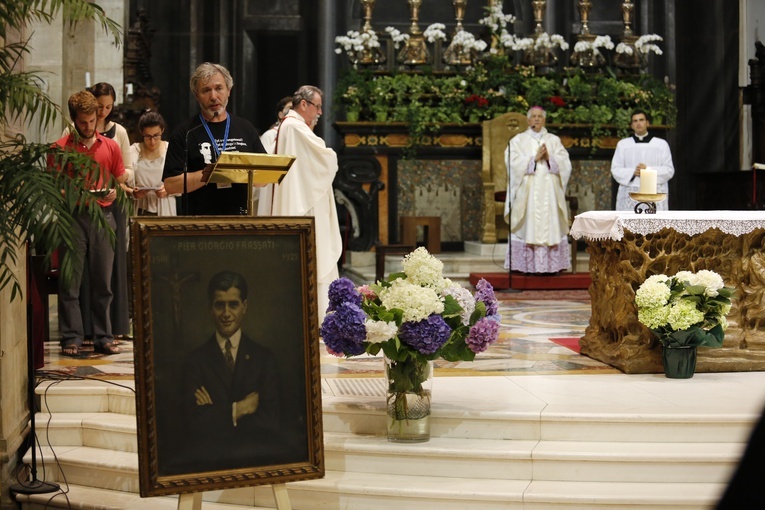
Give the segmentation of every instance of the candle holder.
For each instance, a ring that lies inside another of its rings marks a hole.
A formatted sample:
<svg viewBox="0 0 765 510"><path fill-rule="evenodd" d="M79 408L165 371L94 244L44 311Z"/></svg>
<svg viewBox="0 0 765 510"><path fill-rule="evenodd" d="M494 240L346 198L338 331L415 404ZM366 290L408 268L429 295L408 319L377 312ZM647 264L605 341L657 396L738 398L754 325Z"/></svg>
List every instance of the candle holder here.
<svg viewBox="0 0 765 510"><path fill-rule="evenodd" d="M534 12L535 24L534 33L532 37L534 41L530 48L523 51L522 62L525 65L531 65L539 68L554 67L557 63L557 57L550 47L538 45L537 41L545 32L543 25L543 21L546 9L546 0L532 0L532 7Z"/></svg>
<svg viewBox="0 0 765 510"><path fill-rule="evenodd" d="M663 201L667 198L667 193L657 193L653 194L649 193L629 192L629 197L638 202L633 209L636 214L656 214L657 209L655 203Z"/></svg>
<svg viewBox="0 0 765 510"><path fill-rule="evenodd" d="M361 65L375 65L385 63L386 59L385 55L381 51L378 45L377 47L366 47L361 51L356 54L356 58L353 63ZM371 35L376 35L371 24L372 12L375 4L375 0L360 0L364 11L364 23L361 29L362 33L367 33Z"/></svg>
<svg viewBox="0 0 765 510"><path fill-rule="evenodd" d="M467 5L467 0L453 0L455 15L456 26L450 44L445 51L442 59L445 64L453 66L468 66L472 64L473 60L473 51L459 43L458 33L463 31L463 27L462 23Z"/></svg>
<svg viewBox="0 0 765 510"><path fill-rule="evenodd" d="M409 32L410 36L405 45L399 53L398 58L399 63L411 66L427 64L430 56L427 47L425 39L418 25L419 11L423 0L407 0L410 6L411 18L411 22Z"/></svg>
<svg viewBox="0 0 765 510"><path fill-rule="evenodd" d="M625 48L615 54L614 61L615 66L623 71L632 72L638 72L643 68L647 67L648 63L646 56L639 51L635 45L635 43L639 38L633 34L632 25L632 16L634 9L633 1L625 0L622 6L624 28L621 43Z"/></svg>

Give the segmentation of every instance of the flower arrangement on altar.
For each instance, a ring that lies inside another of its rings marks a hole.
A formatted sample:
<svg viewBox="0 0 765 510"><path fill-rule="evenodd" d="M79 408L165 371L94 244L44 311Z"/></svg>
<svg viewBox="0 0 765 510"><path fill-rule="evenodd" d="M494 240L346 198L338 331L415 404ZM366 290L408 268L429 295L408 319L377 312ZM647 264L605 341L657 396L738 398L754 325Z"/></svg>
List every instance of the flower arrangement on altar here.
<svg viewBox="0 0 765 510"><path fill-rule="evenodd" d="M635 299L638 310L638 320L654 332L664 347L704 346L709 347L722 347L724 332L727 328L726 316L731 308L731 298L734 292L733 287L726 287L720 275L713 271L701 270L696 273L681 271L670 277L663 274L654 275L646 279L637 290Z"/></svg>
<svg viewBox="0 0 765 510"><path fill-rule="evenodd" d="M614 49L614 45L609 35L598 36L591 40L581 40L576 43L574 47L574 53L582 53L589 50L596 54L602 54L600 51L601 48L609 50Z"/></svg>
<svg viewBox="0 0 765 510"><path fill-rule="evenodd" d="M374 31L368 30L359 32L351 30L345 35L340 35L335 38L335 43L339 45L335 50L336 55L345 52L351 62L356 63L365 58L370 58L370 56L380 52L380 43L377 35ZM377 59L372 60L377 61Z"/></svg>

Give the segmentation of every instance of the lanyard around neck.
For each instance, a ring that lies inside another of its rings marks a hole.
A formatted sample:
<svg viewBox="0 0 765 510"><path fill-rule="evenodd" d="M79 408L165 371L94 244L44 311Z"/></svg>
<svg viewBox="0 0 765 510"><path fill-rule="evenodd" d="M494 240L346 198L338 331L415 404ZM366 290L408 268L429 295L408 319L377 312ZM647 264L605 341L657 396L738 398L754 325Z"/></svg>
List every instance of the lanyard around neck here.
<svg viewBox="0 0 765 510"><path fill-rule="evenodd" d="M221 150L218 146L215 138L212 134L207 121L200 112L199 117L211 141L217 160L220 155ZM223 143L222 147L224 152L226 150L228 137L229 135L230 121L231 117L227 113L226 119L226 123Z"/></svg>

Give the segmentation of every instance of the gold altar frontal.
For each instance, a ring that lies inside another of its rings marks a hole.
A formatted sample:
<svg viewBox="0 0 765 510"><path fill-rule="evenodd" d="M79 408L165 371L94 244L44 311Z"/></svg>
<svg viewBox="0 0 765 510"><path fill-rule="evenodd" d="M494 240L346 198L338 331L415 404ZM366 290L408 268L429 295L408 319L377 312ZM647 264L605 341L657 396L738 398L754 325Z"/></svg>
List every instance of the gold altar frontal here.
<svg viewBox="0 0 765 510"><path fill-rule="evenodd" d="M590 323L580 341L581 353L611 365L629 374L663 372L661 353L662 348L652 331L638 321L634 292L648 277L655 274L673 275L682 269L694 272L705 269L714 271L721 275L726 284L735 288L731 312L726 316L729 324L722 348L698 348L697 372L765 371L765 232L765 228L755 228L745 233L726 233L719 228L712 228L693 234L679 232L672 228L663 228L647 234L631 232L625 224L621 240L586 237L592 283L590 289L592 312Z"/></svg>

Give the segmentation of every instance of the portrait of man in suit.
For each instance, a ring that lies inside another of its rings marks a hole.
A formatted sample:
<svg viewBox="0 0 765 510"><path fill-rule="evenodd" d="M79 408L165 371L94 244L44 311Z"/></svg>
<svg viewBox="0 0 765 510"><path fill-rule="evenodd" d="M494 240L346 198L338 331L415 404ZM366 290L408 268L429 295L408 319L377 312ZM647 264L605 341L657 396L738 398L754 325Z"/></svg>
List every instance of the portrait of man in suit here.
<svg viewBox="0 0 765 510"><path fill-rule="evenodd" d="M248 285L241 274L233 271L222 271L212 276L208 284L207 297L215 331L208 340L189 354L184 371L183 400L188 419L187 460L200 471L205 471L267 465L283 460L284 444L280 445L280 383L273 354L242 331L242 322L248 307Z"/></svg>

